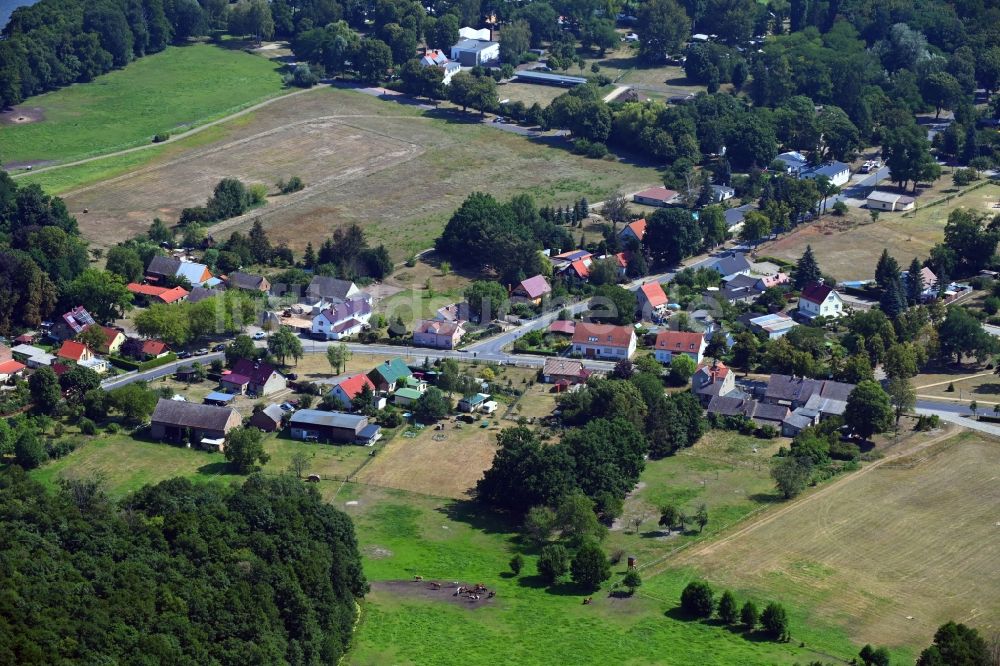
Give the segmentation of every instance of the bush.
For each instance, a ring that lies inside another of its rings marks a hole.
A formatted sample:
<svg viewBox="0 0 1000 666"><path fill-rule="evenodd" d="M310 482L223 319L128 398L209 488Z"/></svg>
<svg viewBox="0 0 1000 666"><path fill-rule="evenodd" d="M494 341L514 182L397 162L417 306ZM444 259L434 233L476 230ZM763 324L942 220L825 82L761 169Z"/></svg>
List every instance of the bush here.
<svg viewBox="0 0 1000 666"><path fill-rule="evenodd" d="M846 214L848 207L843 201L838 201L833 205L832 209L835 215L842 216Z"/></svg>
<svg viewBox="0 0 1000 666"><path fill-rule="evenodd" d="M96 434L96 424L90 418L82 417L78 423L79 427L82 434L91 436Z"/></svg>
<svg viewBox="0 0 1000 666"><path fill-rule="evenodd" d="M283 78L283 83L287 86L293 86L303 88L311 88L319 81L319 77L316 73L312 71L308 64L304 63L298 63L292 73L286 74Z"/></svg>
<svg viewBox="0 0 1000 666"><path fill-rule="evenodd" d="M570 561L569 554L566 548L559 544L549 544L543 548L537 563L538 574L548 583L551 584L555 582L568 571Z"/></svg>
<svg viewBox="0 0 1000 666"><path fill-rule="evenodd" d="M681 608L684 612L693 617L698 617L707 618L711 616L714 609L714 604L713 593L710 586L705 581L691 581L684 589L681 595Z"/></svg>
<svg viewBox="0 0 1000 666"><path fill-rule="evenodd" d="M296 192L302 190L305 186L302 180L299 176L291 176L287 182L282 180L277 183L277 187L281 194L287 194Z"/></svg>
<svg viewBox="0 0 1000 666"><path fill-rule="evenodd" d="M789 623L786 610L779 604L772 602L765 609L761 615L761 625L768 636L774 640L786 641L790 638L789 627Z"/></svg>
<svg viewBox="0 0 1000 666"><path fill-rule="evenodd" d="M59 441L51 442L46 445L46 453L50 459L57 459L69 454L76 448L76 443L71 441L61 440Z"/></svg>
<svg viewBox="0 0 1000 666"><path fill-rule="evenodd" d="M630 569L623 577L622 582L628 589L630 595L634 593L637 588L641 586L642 582L641 575L634 569Z"/></svg>
<svg viewBox="0 0 1000 666"><path fill-rule="evenodd" d="M606 144L599 142L594 142L581 138L575 141L573 145L573 151L578 154L594 159L599 159L608 155L608 150Z"/></svg>
<svg viewBox="0 0 1000 666"><path fill-rule="evenodd" d="M260 183L251 185L248 189L249 197L251 205L260 205L266 202L267 192L267 187Z"/></svg>
<svg viewBox="0 0 1000 666"><path fill-rule="evenodd" d="M509 563L511 571L516 575L520 573L523 567L524 559L522 555L518 553L514 555L511 559Z"/></svg>
<svg viewBox="0 0 1000 666"><path fill-rule="evenodd" d="M155 134L152 139L152 143L159 143L164 142L168 140L170 136L170 134L166 132L161 132Z"/></svg>
<svg viewBox="0 0 1000 666"><path fill-rule="evenodd" d="M955 171L953 177L953 184L960 187L968 185L977 180L979 177L978 173L973 169L965 168L960 168Z"/></svg>

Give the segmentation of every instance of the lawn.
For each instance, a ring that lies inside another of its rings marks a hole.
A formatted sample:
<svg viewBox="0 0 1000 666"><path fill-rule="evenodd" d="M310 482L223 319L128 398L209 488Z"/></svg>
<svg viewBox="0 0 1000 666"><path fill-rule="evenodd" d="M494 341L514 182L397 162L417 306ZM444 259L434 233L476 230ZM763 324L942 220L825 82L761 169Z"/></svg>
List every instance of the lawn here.
<svg viewBox="0 0 1000 666"><path fill-rule="evenodd" d="M994 404L1000 404L1000 379L992 370L969 367L953 373L922 374L913 378L911 382L918 396L966 403L975 400L981 405L984 413L992 413ZM950 385L954 390L948 391Z"/></svg>
<svg viewBox="0 0 1000 666"><path fill-rule="evenodd" d="M609 598L606 591L593 594L593 605L581 605L585 593L566 583L547 590L535 574L536 550L522 543L509 522L479 511L473 504L384 489L347 484L336 500L354 519L362 549L366 574L374 587L366 599L349 663L358 664L483 664L488 663L551 664L555 663L772 664L804 663L820 656L794 642L782 644L753 640L709 623L689 622L676 613L678 593L695 574L688 568L659 575L654 595L640 594L628 599ZM418 574L426 581L482 582L498 593L492 605L475 608L453 603L448 590L430 594L423 589L427 583L387 584L391 581L410 581ZM668 468L686 469L691 461L679 457L651 464L643 478L649 488L660 487ZM514 551L524 552L527 563L519 578L510 575L507 563ZM611 549L636 539L613 532L606 545ZM691 484L686 472L680 472L670 483ZM613 568L616 581L624 571L624 560Z"/></svg>
<svg viewBox="0 0 1000 666"><path fill-rule="evenodd" d="M146 230L155 216L174 222L183 207L203 204L217 180L229 176L270 185L288 175L300 175L307 187L296 194L272 198L268 205L246 216L215 225L210 231L218 241L233 231L245 231L259 218L275 243L284 241L300 252L310 240L315 247L336 228L357 222L375 242L384 242L397 262L431 246L447 219L470 192L483 189L502 199L521 192L532 194L540 205L565 205L584 196L595 203L616 190L636 191L662 180L656 168L611 160L592 160L571 154L565 147L504 132L478 121L478 116L447 111L425 111L354 92L324 87L273 103L233 122L211 128L213 141L180 142L167 153L149 152L149 162L136 163L132 154L27 177L33 182L45 183L51 178L58 184L85 237L98 247ZM95 173L109 179L94 183Z"/></svg>
<svg viewBox="0 0 1000 666"><path fill-rule="evenodd" d="M984 545L995 541L997 516L1000 508L998 441L966 433L954 436L937 436L942 440L915 454L886 464L799 505L732 538L687 551L681 561L697 567L710 580L761 598L778 598L798 614L802 630L792 634L812 645L824 640L817 628L834 626L858 644L869 642L888 645L896 651L893 663L910 662L918 649L929 643L936 627L951 618L991 631L1000 616L1000 588L994 573L996 562L994 550Z"/></svg>
<svg viewBox="0 0 1000 666"><path fill-rule="evenodd" d="M232 113L245 106L282 93L284 89L276 62L239 51L203 44L168 48L164 51L138 60L123 69L106 74L89 83L75 85L31 98L22 107L42 116L37 122L5 125L0 133L0 153L5 161L22 165L55 163L101 154L148 143L156 132L178 132Z"/></svg>
<svg viewBox="0 0 1000 666"><path fill-rule="evenodd" d="M507 83L498 87L498 93L501 100L508 99L512 102L520 101L530 108L533 104L538 103L541 107L545 108L557 97L567 92L566 88L529 83Z"/></svg>
<svg viewBox="0 0 1000 666"><path fill-rule="evenodd" d="M811 245L823 272L842 280L871 279L879 256L884 248L902 264L907 265L913 257L926 258L932 246L943 239L944 227L950 212L958 208L967 208L992 214L1000 196L1000 185L990 183L974 189L967 190L950 201L934 206L920 207L921 203L930 203L933 193L918 200L918 209L911 214L883 213L876 222L872 222L866 209L853 209L843 218L827 215L817 222L803 226L773 242L761 245L758 253L793 261L799 258L807 245Z"/></svg>

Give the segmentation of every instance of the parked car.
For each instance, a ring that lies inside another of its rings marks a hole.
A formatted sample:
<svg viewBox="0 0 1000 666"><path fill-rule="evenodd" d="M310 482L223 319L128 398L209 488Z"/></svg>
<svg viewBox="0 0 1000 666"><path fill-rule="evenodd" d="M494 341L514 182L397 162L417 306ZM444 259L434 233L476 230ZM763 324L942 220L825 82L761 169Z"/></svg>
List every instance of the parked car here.
<svg viewBox="0 0 1000 666"><path fill-rule="evenodd" d="M209 353L209 349L207 348L201 348L195 353L198 355L204 355Z"/></svg>
<svg viewBox="0 0 1000 666"><path fill-rule="evenodd" d="M191 357L192 356L191 352L187 351L182 351L177 354L177 358L180 359L186 359Z"/></svg>
<svg viewBox="0 0 1000 666"><path fill-rule="evenodd" d="M262 331L258 331L253 334L252 339L255 340L260 340L265 338L266 334Z"/></svg>
<svg viewBox="0 0 1000 666"><path fill-rule="evenodd" d="M214 346L213 349L214 352L221 352L225 351L226 346L223 342Z"/></svg>
<svg viewBox="0 0 1000 666"><path fill-rule="evenodd" d="M285 377L289 380L296 380L299 378L298 377L297 373L286 373Z"/></svg>
<svg viewBox="0 0 1000 666"><path fill-rule="evenodd" d="M285 402L280 405L280 409L281 409L286 412L291 412L295 410L295 407L291 404L289 402Z"/></svg>

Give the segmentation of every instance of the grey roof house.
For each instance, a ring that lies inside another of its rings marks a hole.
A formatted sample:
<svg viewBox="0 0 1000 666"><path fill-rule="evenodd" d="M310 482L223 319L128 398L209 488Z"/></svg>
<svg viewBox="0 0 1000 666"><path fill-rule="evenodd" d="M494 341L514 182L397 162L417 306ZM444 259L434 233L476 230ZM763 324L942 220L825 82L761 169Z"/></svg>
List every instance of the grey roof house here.
<svg viewBox="0 0 1000 666"><path fill-rule="evenodd" d="M367 416L342 412L304 409L293 413L289 423L292 439L371 445L381 437L380 426L369 423Z"/></svg>

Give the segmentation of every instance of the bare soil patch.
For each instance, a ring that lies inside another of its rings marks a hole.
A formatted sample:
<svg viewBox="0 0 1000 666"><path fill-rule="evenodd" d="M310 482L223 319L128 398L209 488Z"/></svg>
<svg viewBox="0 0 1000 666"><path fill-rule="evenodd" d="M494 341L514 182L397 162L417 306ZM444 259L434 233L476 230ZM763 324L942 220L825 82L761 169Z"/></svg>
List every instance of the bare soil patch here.
<svg viewBox="0 0 1000 666"><path fill-rule="evenodd" d="M0 124L15 125L20 125L43 121L45 118L44 110L40 107L30 107L18 106L8 110L0 112Z"/></svg>
<svg viewBox="0 0 1000 666"><path fill-rule="evenodd" d="M495 606L497 602L497 597L490 598L487 593L479 594L477 599L466 593L460 594L456 593L458 588L471 588L473 584L451 581L416 581L389 580L371 582L371 589L376 592L382 592L396 597L435 601L445 603L471 610L475 610L488 606Z"/></svg>

